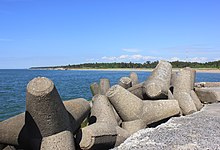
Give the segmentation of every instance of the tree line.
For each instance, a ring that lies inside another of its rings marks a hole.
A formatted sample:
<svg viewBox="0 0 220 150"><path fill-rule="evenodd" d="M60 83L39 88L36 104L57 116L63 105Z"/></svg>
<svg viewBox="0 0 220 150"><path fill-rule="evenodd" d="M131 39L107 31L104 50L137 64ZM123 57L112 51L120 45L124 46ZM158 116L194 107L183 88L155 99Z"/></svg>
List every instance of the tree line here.
<svg viewBox="0 0 220 150"><path fill-rule="evenodd" d="M147 61L143 63L138 63L128 62L130 63L123 62L117 63L119 62L107 63L89 63L77 64L61 66L43 67L33 67L29 69L38 69L42 68L44 69L51 68L55 69L56 68L72 69L81 68L89 68L99 69L116 68L155 68L158 63L158 61ZM207 62L203 63L195 62L189 62L177 61L169 62L172 64L173 68L181 68L185 67L198 68L215 68L219 69L220 67L220 59L219 61Z"/></svg>

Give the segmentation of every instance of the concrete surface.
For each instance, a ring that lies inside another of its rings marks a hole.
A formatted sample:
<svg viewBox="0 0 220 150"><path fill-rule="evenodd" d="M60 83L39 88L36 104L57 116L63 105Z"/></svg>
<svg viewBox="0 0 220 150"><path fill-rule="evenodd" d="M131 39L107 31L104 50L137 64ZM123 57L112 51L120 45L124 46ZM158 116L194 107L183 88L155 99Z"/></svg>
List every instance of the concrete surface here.
<svg viewBox="0 0 220 150"><path fill-rule="evenodd" d="M167 122L158 126L155 128L151 128L143 129L137 132L131 136L123 143L118 147L114 150L125 150L129 149L136 150L134 149L149 150L177 150L184 150L188 149L199 150L207 149L212 150L220 150L220 103L214 103L212 104L208 104L203 107L202 110L193 114L186 116L172 118Z"/></svg>

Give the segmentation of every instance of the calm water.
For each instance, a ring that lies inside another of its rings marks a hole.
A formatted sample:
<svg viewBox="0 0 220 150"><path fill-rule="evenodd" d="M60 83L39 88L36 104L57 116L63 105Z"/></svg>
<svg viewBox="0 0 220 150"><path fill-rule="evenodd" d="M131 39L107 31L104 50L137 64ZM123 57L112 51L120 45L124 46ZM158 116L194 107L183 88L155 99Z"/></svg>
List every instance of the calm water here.
<svg viewBox="0 0 220 150"><path fill-rule="evenodd" d="M29 81L35 77L40 76L48 77L54 82L57 89L62 99L63 100L67 100L82 97L88 100L92 98L90 90L90 84L94 82L98 82L100 78L106 78L110 79L111 85L116 84L122 76L129 76L130 71L78 71L66 70L64 71L52 70L0 70L0 121L4 120L17 114L25 111L25 98L26 86ZM197 81L201 82L208 81L220 81L220 74L216 73L197 73ZM140 81L144 81L150 74L150 72L137 72Z"/></svg>

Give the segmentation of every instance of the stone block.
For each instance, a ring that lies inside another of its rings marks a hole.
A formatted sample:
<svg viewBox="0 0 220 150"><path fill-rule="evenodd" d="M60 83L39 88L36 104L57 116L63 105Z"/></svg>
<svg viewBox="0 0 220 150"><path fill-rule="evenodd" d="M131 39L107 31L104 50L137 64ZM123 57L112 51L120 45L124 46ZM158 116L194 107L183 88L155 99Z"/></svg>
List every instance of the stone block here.
<svg viewBox="0 0 220 150"><path fill-rule="evenodd" d="M122 87L126 89L130 88L132 85L132 80L128 77L124 77L120 78L120 79L118 84Z"/></svg>
<svg viewBox="0 0 220 150"><path fill-rule="evenodd" d="M130 78L132 82L132 86L133 86L139 83L138 78L138 76L136 72L131 72L129 76L129 78Z"/></svg>
<svg viewBox="0 0 220 150"><path fill-rule="evenodd" d="M171 75L172 71L172 66L169 62L165 61L159 61L159 63L156 67L152 72L152 73L148 79L146 80L144 84L145 92L146 93L148 97L156 99L160 98L164 98L166 97L168 93L167 93L170 86Z"/></svg>
<svg viewBox="0 0 220 150"><path fill-rule="evenodd" d="M220 101L220 87L204 87L202 88L195 88L195 91L201 102L205 103L209 103L218 102Z"/></svg>

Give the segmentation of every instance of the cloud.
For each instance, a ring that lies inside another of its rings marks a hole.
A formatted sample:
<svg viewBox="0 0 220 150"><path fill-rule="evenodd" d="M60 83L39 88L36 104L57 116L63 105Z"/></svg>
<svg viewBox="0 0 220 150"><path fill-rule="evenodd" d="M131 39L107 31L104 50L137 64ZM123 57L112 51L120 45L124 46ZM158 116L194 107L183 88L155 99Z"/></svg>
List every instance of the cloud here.
<svg viewBox="0 0 220 150"><path fill-rule="evenodd" d="M123 48L122 50L126 52L135 53L142 51L140 49L132 48Z"/></svg>
<svg viewBox="0 0 220 150"><path fill-rule="evenodd" d="M191 62L200 62L201 63L210 61L207 59L209 58L203 57L195 57L183 59L177 57L173 57L169 59L166 60L173 62L174 61L178 61Z"/></svg>
<svg viewBox="0 0 220 150"><path fill-rule="evenodd" d="M110 57L106 56L102 57L101 59L105 61L114 61L119 62L123 61L124 62L131 61L138 62L136 61L140 62L147 61L151 61L159 59L158 57L149 56L145 56L138 54L136 55L121 55L117 57L115 56L108 56Z"/></svg>

